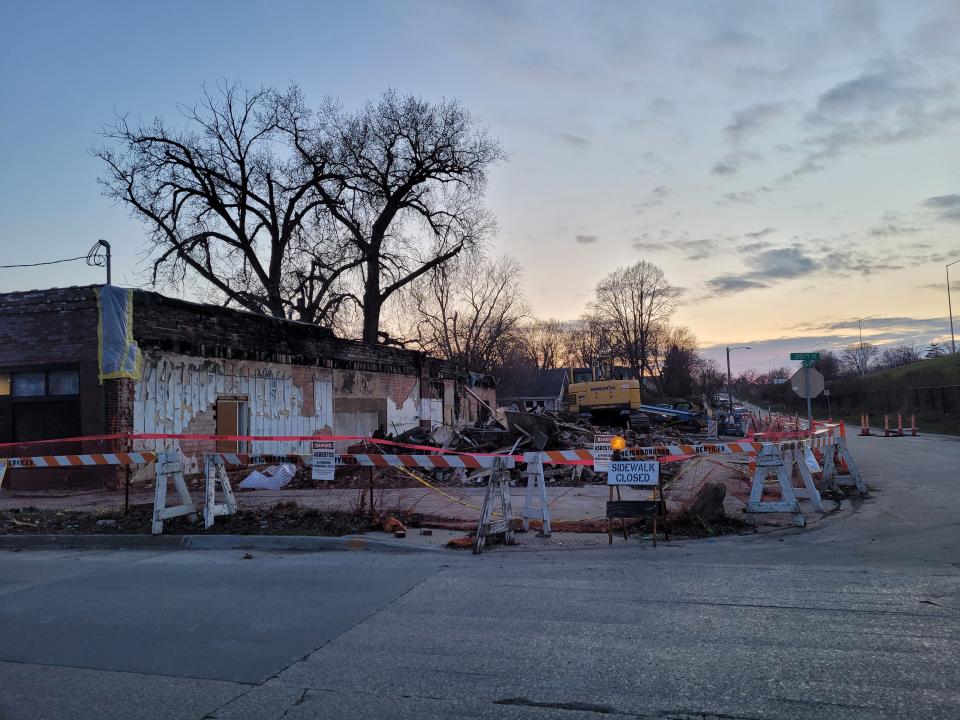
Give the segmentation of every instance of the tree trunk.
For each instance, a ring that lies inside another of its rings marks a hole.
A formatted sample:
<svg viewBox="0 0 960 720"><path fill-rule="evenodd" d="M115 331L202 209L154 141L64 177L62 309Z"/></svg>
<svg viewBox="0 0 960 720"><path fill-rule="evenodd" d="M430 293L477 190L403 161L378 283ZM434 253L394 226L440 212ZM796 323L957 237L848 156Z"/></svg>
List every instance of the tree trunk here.
<svg viewBox="0 0 960 720"><path fill-rule="evenodd" d="M363 331L362 338L365 343L377 344L379 340L378 333L381 307L379 267L378 256L367 260L367 276L365 282L363 313Z"/></svg>

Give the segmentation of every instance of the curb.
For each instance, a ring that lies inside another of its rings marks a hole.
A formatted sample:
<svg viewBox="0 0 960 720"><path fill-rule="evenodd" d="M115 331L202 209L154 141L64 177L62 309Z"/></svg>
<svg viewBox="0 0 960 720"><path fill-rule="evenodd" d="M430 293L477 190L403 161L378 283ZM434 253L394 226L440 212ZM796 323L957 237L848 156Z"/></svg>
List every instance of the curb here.
<svg viewBox="0 0 960 720"><path fill-rule="evenodd" d="M441 552L441 547L412 545L386 540L374 540L355 535L334 537L326 536L268 536L246 535L92 535L0 535L0 549L38 550L47 549L111 550L134 549L175 551L180 550L250 550L312 552L335 551L366 551L396 553Z"/></svg>

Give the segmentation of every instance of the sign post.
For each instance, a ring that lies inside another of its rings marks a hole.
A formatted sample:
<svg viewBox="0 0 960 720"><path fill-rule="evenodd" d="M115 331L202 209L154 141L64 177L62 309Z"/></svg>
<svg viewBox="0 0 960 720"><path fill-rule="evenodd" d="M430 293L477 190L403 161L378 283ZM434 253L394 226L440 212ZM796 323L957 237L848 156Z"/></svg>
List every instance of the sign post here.
<svg viewBox="0 0 960 720"><path fill-rule="evenodd" d="M791 385L795 393L801 397L806 398L807 406L808 430L812 430L813 426L812 419L812 398L817 396L824 391L824 379L821 373L812 367L814 362L820 360L820 352L790 353L790 360L801 360L804 366L791 377Z"/></svg>
<svg viewBox="0 0 960 720"><path fill-rule="evenodd" d="M607 476L609 494L606 513L607 519L608 545L613 543L613 529L612 520L620 518L625 540L629 538L624 520L638 518L653 518L653 545L656 546L658 520L663 520L663 531L665 540L670 540L666 528L666 508L660 476L660 465L658 460L621 460L620 451L616 451L610 461ZM621 500L620 486L628 486L651 489L653 493L653 500ZM616 500L614 500L614 489L616 489Z"/></svg>

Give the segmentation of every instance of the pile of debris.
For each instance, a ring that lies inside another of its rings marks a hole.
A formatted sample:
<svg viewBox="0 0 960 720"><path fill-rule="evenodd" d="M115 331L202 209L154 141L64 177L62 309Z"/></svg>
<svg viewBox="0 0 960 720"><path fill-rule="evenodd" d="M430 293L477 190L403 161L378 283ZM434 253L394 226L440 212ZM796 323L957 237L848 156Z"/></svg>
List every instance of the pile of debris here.
<svg viewBox="0 0 960 720"><path fill-rule="evenodd" d="M498 408L491 418L468 427L456 428L442 426L431 429L418 427L387 439L409 444L468 453L501 453L514 454L526 451L590 448L597 434L620 434L625 436L629 445L634 446L703 442L703 437L683 432L676 428L662 426L637 432L627 429L595 426L586 418L567 412L540 409L524 412Z"/></svg>

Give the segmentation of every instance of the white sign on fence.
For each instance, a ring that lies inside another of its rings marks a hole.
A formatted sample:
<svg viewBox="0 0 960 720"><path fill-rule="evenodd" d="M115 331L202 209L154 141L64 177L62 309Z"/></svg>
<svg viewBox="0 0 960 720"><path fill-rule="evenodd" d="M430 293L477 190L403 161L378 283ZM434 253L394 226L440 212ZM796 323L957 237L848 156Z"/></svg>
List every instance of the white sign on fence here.
<svg viewBox="0 0 960 720"><path fill-rule="evenodd" d="M333 441L312 441L312 471L311 476L313 480L333 481L335 478L335 473L336 455Z"/></svg>
<svg viewBox="0 0 960 720"><path fill-rule="evenodd" d="M607 485L625 485L645 487L656 487L659 483L659 473L660 469L659 462L655 460L643 460L639 461L611 461L607 477Z"/></svg>
<svg viewBox="0 0 960 720"><path fill-rule="evenodd" d="M592 449L594 460L593 468L594 472L608 472L610 461L612 454L610 443L614 436L611 434L595 434Z"/></svg>
<svg viewBox="0 0 960 720"><path fill-rule="evenodd" d="M718 440L718 421L715 419L708 419L707 424L707 440Z"/></svg>

